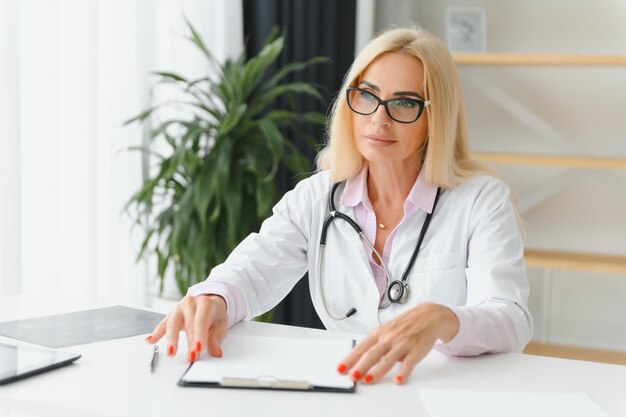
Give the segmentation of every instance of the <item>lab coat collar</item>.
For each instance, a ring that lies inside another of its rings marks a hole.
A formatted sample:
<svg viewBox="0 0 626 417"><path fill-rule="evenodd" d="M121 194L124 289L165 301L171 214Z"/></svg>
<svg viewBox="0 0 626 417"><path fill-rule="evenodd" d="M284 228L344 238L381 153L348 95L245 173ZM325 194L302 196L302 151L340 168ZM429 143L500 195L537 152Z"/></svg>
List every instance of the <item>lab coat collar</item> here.
<svg viewBox="0 0 626 417"><path fill-rule="evenodd" d="M366 163L359 173L347 180L346 188L341 199L341 204L347 207L354 207L362 203L371 210L371 204L367 192L367 183L368 167ZM417 179L407 197L406 202L413 206L421 209L428 213L432 212L436 195L437 187L427 182L424 177L423 171L420 171Z"/></svg>

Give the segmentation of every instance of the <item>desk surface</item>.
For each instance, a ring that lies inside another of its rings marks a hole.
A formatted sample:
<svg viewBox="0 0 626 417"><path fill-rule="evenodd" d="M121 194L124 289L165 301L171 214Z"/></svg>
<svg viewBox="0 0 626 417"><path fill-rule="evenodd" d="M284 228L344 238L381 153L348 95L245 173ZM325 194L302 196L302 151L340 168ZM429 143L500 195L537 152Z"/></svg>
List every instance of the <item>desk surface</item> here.
<svg viewBox="0 0 626 417"><path fill-rule="evenodd" d="M484 355L476 358L449 358L435 351L416 367L406 386L396 386L389 377L374 386L359 385L355 394L279 392L244 390L222 390L178 387L177 382L187 366L185 354L180 352L174 359L161 355L156 373L147 372L151 349L140 336L64 349L84 355L75 364L38 376L0 387L0 416L166 416L171 417L204 415L231 416L368 416L373 415L428 416L419 398L419 388L510 391L585 392L612 417L626 417L626 401L623 396L626 385L626 366L621 366L517 354ZM244 321L231 328L232 333L268 336L326 338L344 337L344 334L309 329ZM0 302L0 321L44 315L44 307L35 302L27 304L16 298L2 298ZM68 303L57 303L47 310L50 314L77 310L67 308ZM17 342L0 336L0 342Z"/></svg>

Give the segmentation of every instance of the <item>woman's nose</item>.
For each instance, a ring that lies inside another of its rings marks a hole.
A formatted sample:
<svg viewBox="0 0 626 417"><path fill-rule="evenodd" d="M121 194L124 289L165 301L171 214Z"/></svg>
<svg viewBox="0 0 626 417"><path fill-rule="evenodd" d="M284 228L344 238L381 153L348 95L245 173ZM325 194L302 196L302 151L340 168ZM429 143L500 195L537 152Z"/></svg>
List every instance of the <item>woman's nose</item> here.
<svg viewBox="0 0 626 417"><path fill-rule="evenodd" d="M371 116L371 120L375 125L388 126L389 126L392 120L389 116L386 110L384 105L381 104L377 109Z"/></svg>

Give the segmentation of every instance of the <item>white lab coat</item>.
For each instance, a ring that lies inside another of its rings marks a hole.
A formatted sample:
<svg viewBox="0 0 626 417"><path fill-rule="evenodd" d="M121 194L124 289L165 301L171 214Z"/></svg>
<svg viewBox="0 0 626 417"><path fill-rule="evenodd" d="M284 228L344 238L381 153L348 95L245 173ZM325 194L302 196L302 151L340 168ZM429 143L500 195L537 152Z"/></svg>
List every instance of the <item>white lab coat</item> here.
<svg viewBox="0 0 626 417"><path fill-rule="evenodd" d="M211 283L226 283L237 288L246 300L247 320L268 311L284 298L308 270L310 290L315 308L326 329L356 333L366 333L422 302L430 301L451 307L459 317L465 345L456 348L458 354L477 354L487 351L520 351L532 335L532 319L527 307L528 287L523 256L523 242L506 185L492 177L478 176L468 180L455 188L442 191L419 254L408 278L412 293L407 304L393 304L385 309L378 310L379 294L364 246L354 230L344 220L334 220L328 231L324 256L324 293L328 306L335 315L343 315L352 307L357 308L357 314L339 322L328 316L322 304L318 288L317 267L321 229L329 210L328 202L331 185L328 172L321 172L301 182L281 199L258 233L251 234L234 250L225 263L213 269L208 279L190 290L192 294L212 292ZM415 247L426 213L420 209L402 222L397 228L388 265L392 280L400 278ZM343 186L337 190L335 201L339 210L354 219L354 209L340 205Z"/></svg>

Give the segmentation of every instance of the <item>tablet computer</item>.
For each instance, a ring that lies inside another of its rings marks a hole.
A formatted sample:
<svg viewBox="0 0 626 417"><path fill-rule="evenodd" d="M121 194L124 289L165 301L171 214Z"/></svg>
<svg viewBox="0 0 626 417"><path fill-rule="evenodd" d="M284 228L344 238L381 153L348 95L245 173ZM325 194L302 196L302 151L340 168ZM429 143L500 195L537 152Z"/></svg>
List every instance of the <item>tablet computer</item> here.
<svg viewBox="0 0 626 417"><path fill-rule="evenodd" d="M10 382L34 375L69 364L80 358L81 355L55 350L44 349L35 347L19 346L4 344L0 344L0 385L6 384Z"/></svg>

